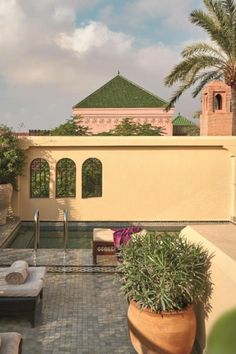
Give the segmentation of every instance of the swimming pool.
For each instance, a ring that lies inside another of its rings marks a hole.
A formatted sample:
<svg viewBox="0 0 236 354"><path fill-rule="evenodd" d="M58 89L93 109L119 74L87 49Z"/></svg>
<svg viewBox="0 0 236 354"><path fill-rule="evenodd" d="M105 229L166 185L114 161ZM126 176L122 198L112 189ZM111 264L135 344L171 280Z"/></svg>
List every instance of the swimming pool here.
<svg viewBox="0 0 236 354"><path fill-rule="evenodd" d="M93 229L97 227L102 227L97 225L87 226L81 226L75 225L68 223L68 240L67 249L92 249L93 233ZM40 244L39 248L46 249L63 249L64 245L64 234L63 227L60 225L50 223L50 225L44 224L40 226ZM30 249L34 248L35 227L33 223L29 222L30 223L23 223L11 238L6 247L6 248L21 249ZM172 228L168 227L147 227L146 225L145 229L154 231L175 233L180 231L183 227L176 227ZM116 226L107 224L104 228L127 227L123 225L118 225Z"/></svg>
<svg viewBox="0 0 236 354"><path fill-rule="evenodd" d="M62 227L50 226L45 227L40 227L40 248L50 249L57 248L59 249L64 247L64 233ZM93 228L74 228L76 227L70 228L69 226L68 233L68 243L67 248L72 249L90 249L92 246ZM7 247L10 248L21 249L34 248L34 241L35 229L33 225L22 225L15 234L10 242Z"/></svg>

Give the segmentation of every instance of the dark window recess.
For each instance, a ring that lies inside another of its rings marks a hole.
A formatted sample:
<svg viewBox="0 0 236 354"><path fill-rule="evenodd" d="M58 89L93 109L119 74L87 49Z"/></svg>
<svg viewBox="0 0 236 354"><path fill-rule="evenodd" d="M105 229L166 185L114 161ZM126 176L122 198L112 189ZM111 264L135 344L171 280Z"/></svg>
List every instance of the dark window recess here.
<svg viewBox="0 0 236 354"><path fill-rule="evenodd" d="M219 94L217 94L214 99L214 106L215 110L222 110L222 96Z"/></svg>
<svg viewBox="0 0 236 354"><path fill-rule="evenodd" d="M30 171L30 179L31 183L30 190L30 194L31 198L49 198L49 192L50 172L49 165L47 161L43 159L39 158L36 159L35 159L31 162Z"/></svg>
<svg viewBox="0 0 236 354"><path fill-rule="evenodd" d="M56 197L58 198L71 197L75 197L76 195L76 167L75 163L71 159L65 158L60 160L59 160L56 167Z"/></svg>
<svg viewBox="0 0 236 354"><path fill-rule="evenodd" d="M84 162L82 166L82 198L99 197L103 196L102 195L102 165L101 161L95 158L90 158L85 161Z"/></svg>

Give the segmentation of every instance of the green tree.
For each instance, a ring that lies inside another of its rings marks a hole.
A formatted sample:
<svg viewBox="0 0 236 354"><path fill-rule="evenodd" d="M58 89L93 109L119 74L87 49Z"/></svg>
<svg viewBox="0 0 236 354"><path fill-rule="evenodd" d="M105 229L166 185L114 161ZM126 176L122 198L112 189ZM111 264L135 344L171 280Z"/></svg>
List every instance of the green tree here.
<svg viewBox="0 0 236 354"><path fill-rule="evenodd" d="M66 123L64 123L60 125L52 130L51 129L50 135L57 136L83 136L90 135L89 128L80 124L79 119L81 118L77 117L73 117L69 119L67 119Z"/></svg>
<svg viewBox="0 0 236 354"><path fill-rule="evenodd" d="M0 125L0 184L11 183L16 190L17 184L17 176L22 175L23 171L24 164L25 158L24 151L19 147L19 143L18 139L15 135L10 128L4 125Z"/></svg>
<svg viewBox="0 0 236 354"><path fill-rule="evenodd" d="M150 125L152 124L143 123L145 124L136 123L131 119L133 118L124 118L115 128L107 132L103 132L98 134L98 135L107 136L160 136L165 134L164 129L163 127L158 127Z"/></svg>
<svg viewBox="0 0 236 354"><path fill-rule="evenodd" d="M170 87L176 83L180 84L178 88L171 98L167 106L167 110L172 106L185 90L196 84L193 94L195 98L205 85L212 80L224 80L227 85L231 87L233 121L232 134L236 136L236 6L234 0L203 0L206 10L194 10L190 15L190 21L194 24L202 28L210 36L211 43L201 42L187 46L182 52L182 60L176 65L165 79L165 84Z"/></svg>

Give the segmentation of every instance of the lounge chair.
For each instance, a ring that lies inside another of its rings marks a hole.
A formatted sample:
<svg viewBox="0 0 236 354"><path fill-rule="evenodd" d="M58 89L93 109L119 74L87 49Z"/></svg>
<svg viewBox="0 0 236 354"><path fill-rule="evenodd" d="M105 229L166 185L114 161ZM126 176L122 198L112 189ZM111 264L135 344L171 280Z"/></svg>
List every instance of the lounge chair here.
<svg viewBox="0 0 236 354"><path fill-rule="evenodd" d="M9 268L0 268L0 316L27 317L30 321L33 327L35 327L36 313L37 305L40 303L42 306L43 290L44 282L46 271L46 267L28 267L29 274L25 283L18 285L11 285L6 282L5 276Z"/></svg>
<svg viewBox="0 0 236 354"><path fill-rule="evenodd" d="M93 231L93 263L97 265L97 256L100 255L114 255L116 254L113 240L113 232L111 229L99 228L95 228Z"/></svg>
<svg viewBox="0 0 236 354"><path fill-rule="evenodd" d="M21 354L22 352L22 337L19 333L13 332L10 332L6 333L0 333L1 344L0 345L0 354Z"/></svg>

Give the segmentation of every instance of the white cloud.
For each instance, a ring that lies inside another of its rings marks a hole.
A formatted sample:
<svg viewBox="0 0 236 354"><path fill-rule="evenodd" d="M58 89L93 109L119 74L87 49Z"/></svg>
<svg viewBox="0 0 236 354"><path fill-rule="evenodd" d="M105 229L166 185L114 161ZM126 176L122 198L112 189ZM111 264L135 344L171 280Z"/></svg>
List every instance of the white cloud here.
<svg viewBox="0 0 236 354"><path fill-rule="evenodd" d="M135 0L127 3L126 10L127 16L129 16L132 22L137 23L142 23L151 19L155 19L161 23L161 27L163 30L163 25L165 25L167 29L178 29L178 31L189 31L193 33L196 32L196 28L191 24L189 20L189 16L193 8L194 0L154 0Z"/></svg>
<svg viewBox="0 0 236 354"><path fill-rule="evenodd" d="M1 100L0 113L1 121L17 127L21 121L28 128L52 128L70 116L72 105L82 99L116 75L118 68L123 75L167 100L172 92L163 85L163 78L178 60L179 56L179 48L166 46L160 43L151 46L144 45L138 49L135 45L136 38L129 35L122 30L116 30L102 22L94 21L75 27L75 15L86 7L99 2L101 0L93 0L89 3L85 0L43 0L38 1L24 0L0 0L0 49L1 53L0 68L0 94ZM159 0L155 1L147 0L151 9L138 8L138 11L150 11L149 15L156 10L157 3L162 4ZM191 110L186 103L190 102L189 98L180 101L184 112ZM106 8L106 14L110 13L110 8ZM145 3L138 0L139 6Z"/></svg>
<svg viewBox="0 0 236 354"><path fill-rule="evenodd" d="M92 21L86 26L75 29L72 34L60 33L57 38L56 41L59 46L64 49L70 49L80 55L84 54L94 49L99 49L103 50L109 47L109 51L114 51L119 53L123 53L130 49L132 44L132 38L124 33L120 32L114 32L110 30L107 26L102 23Z"/></svg>
<svg viewBox="0 0 236 354"><path fill-rule="evenodd" d="M25 18L24 14L20 8L15 0L0 0L0 46L7 46L16 45L21 39L24 34L25 28L24 24Z"/></svg>
<svg viewBox="0 0 236 354"><path fill-rule="evenodd" d="M71 8L66 6L61 6L63 7L57 7L54 12L54 16L53 16L56 21L60 23L66 22L70 22L70 23L75 21L75 19L76 15L74 9Z"/></svg>

